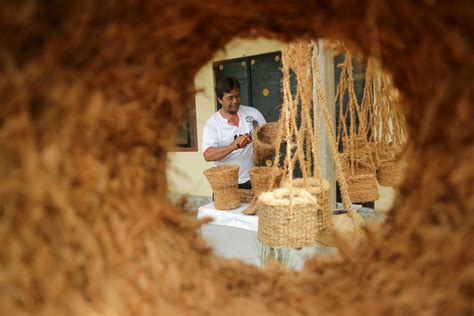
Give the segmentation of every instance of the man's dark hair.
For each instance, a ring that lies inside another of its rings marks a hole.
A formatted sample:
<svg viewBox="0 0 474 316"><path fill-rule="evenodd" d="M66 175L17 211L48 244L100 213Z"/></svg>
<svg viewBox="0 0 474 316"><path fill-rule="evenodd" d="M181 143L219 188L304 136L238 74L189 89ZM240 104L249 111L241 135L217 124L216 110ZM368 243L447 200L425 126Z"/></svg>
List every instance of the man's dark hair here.
<svg viewBox="0 0 474 316"><path fill-rule="evenodd" d="M222 99L224 93L230 93L232 89L238 88L240 91L240 84L238 80L234 77L233 76L229 76L219 80L216 84L215 90L216 94L219 99Z"/></svg>

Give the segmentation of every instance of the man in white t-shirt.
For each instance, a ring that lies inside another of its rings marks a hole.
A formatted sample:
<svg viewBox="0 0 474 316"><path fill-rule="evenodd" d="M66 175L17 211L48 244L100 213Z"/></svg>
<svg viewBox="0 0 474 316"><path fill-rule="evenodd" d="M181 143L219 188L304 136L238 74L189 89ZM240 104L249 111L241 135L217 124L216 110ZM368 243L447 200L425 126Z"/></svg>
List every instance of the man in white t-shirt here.
<svg viewBox="0 0 474 316"><path fill-rule="evenodd" d="M252 107L246 106L240 104L240 84L236 78L232 77L226 77L217 82L215 90L218 101L222 107L209 118L204 126L202 148L203 154L206 161L214 161L217 165L222 164L234 164L239 165L239 188L250 189L251 185L248 170L253 167L252 152L253 154L252 134L255 128L266 123L262 114L256 109Z"/></svg>

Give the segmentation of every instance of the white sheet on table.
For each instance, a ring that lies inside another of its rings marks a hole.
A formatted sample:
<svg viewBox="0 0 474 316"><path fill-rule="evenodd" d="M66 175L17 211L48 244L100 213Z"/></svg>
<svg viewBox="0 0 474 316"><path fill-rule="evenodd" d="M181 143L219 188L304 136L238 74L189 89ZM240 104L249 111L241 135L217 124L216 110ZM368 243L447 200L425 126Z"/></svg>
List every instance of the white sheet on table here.
<svg viewBox="0 0 474 316"><path fill-rule="evenodd" d="M233 210L218 210L214 208L214 203L210 203L199 207L198 212L198 219L209 217L213 219L212 224L218 225L229 226L248 230L257 232L258 228L258 216L254 215L246 215L241 213L250 205L246 203L242 203L240 207ZM362 205L353 204L353 209L356 210L360 209ZM342 204L339 206L342 207Z"/></svg>
<svg viewBox="0 0 474 316"><path fill-rule="evenodd" d="M246 203L242 203L240 207L236 209L232 210L228 210L224 211L215 209L214 202L206 205L199 207L198 212L198 219L209 217L213 219L212 224L218 225L229 226L239 228L257 232L258 228L258 217L255 215L248 215L242 214L242 211L246 209L250 205Z"/></svg>

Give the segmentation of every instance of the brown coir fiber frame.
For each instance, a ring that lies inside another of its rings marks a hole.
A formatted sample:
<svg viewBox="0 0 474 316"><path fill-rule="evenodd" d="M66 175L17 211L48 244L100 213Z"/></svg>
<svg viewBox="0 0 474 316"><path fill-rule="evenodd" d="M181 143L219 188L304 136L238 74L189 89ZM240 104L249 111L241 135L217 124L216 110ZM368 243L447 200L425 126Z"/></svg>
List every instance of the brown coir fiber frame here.
<svg viewBox="0 0 474 316"><path fill-rule="evenodd" d="M471 32L474 27L472 1L330 1L260 2L243 0L224 7L221 1L35 1L5 1L0 12L0 94L2 98L0 115L0 315L56 315L115 314L119 315L214 314L332 314L336 315L387 314L471 314L473 310L474 279L472 243L474 238L473 181L472 75L474 71ZM288 41L301 37L329 37L343 40L350 49L379 57L399 88L412 142L407 154L408 169L386 224L378 230L369 230L365 243L354 249L339 245L339 255L329 261L311 260L299 275L276 267L264 270L213 256L195 230L200 224L166 201L165 158L171 135L182 118L186 102L193 97L192 82L195 72L234 36L256 37L261 35Z"/></svg>

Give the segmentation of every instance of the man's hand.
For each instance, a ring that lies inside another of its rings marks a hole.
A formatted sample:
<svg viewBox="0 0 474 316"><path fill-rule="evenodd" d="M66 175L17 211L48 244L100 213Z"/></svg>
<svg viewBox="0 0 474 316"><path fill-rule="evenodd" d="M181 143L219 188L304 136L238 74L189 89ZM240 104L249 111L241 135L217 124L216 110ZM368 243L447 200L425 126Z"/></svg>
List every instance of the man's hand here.
<svg viewBox="0 0 474 316"><path fill-rule="evenodd" d="M235 150L246 147L252 140L251 134L245 134L247 135L242 135L236 138L234 142L226 146L220 147L211 147L206 150L203 154L206 161L215 161L220 160Z"/></svg>
<svg viewBox="0 0 474 316"><path fill-rule="evenodd" d="M249 134L244 134L246 135L242 135L238 136L234 142L235 145L236 143L237 149L241 148L245 148L252 140L251 139L251 135Z"/></svg>

